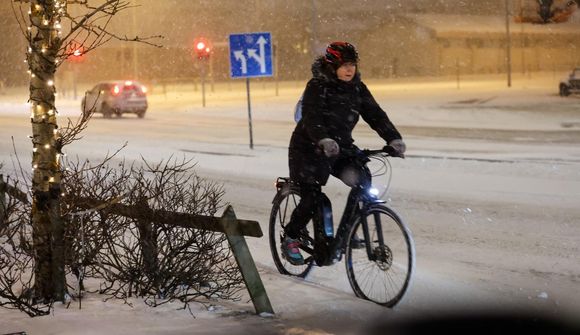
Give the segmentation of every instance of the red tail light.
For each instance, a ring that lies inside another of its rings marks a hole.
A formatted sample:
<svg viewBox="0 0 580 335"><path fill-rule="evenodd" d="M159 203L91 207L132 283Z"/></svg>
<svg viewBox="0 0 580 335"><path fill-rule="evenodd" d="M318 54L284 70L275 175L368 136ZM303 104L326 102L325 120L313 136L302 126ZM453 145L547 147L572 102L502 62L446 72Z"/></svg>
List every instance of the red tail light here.
<svg viewBox="0 0 580 335"><path fill-rule="evenodd" d="M115 85L111 90L111 93L115 96L119 95L121 91L121 87L120 89L119 85Z"/></svg>

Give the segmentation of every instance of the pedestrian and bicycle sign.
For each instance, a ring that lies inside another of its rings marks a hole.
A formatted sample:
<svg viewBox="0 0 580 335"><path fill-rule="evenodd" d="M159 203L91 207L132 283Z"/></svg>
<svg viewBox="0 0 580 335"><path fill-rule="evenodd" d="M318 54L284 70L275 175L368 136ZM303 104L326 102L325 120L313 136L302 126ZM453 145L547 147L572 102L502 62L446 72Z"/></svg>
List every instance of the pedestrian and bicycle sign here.
<svg viewBox="0 0 580 335"><path fill-rule="evenodd" d="M230 63L230 73L232 78L267 77L273 75L272 39L270 32L261 32L257 33L233 34L229 35Z"/></svg>

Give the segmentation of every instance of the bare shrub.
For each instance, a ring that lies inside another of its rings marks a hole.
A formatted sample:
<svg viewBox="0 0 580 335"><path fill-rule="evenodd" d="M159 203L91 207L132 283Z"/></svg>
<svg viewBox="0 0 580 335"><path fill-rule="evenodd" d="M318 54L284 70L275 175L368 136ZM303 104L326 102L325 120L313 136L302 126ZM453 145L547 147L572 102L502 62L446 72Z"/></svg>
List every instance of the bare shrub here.
<svg viewBox="0 0 580 335"><path fill-rule="evenodd" d="M191 161L171 159L153 165L143 160L138 167L122 161L113 164L110 158L94 167L87 161L66 161L67 170L63 173L62 216L65 227L65 254L68 291L93 292L129 302L129 298L142 297L148 305L155 306L177 300L187 304L193 301L217 298L235 300L243 286L243 281L224 234L211 231L179 227L170 220L176 215L198 215L215 216L225 205L222 200L224 193L223 186L196 176ZM23 310L32 316L46 314L51 304L43 305L24 294L33 289L33 262L31 242L30 204L8 197L6 216L10 218L2 231L0 254L0 305ZM88 279L99 284L94 287L84 287Z"/></svg>
<svg viewBox="0 0 580 335"><path fill-rule="evenodd" d="M18 309L30 316L47 315L51 307L51 303L42 303L35 300L32 295L34 264L34 256L31 244L32 238L32 227L30 217L30 204L24 192L20 191L18 182L9 178L5 181L0 173L0 306L11 309Z"/></svg>

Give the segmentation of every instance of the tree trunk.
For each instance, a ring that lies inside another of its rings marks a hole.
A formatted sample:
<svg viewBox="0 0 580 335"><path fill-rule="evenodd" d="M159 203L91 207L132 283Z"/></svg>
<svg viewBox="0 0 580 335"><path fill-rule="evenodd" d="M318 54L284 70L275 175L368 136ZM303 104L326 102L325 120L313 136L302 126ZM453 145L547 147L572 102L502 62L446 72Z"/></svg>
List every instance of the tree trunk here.
<svg viewBox="0 0 580 335"><path fill-rule="evenodd" d="M35 294L38 299L46 301L63 301L65 292L64 275L63 223L60 211L60 186L61 178L57 137L57 126L55 100L54 78L57 66L56 62L61 43L56 26L60 25L58 11L64 4L51 0L32 0L29 14L31 25L28 36L29 44L27 59L30 71L30 97L33 151L32 159L33 175L32 185L33 201L32 210L33 240L35 255Z"/></svg>

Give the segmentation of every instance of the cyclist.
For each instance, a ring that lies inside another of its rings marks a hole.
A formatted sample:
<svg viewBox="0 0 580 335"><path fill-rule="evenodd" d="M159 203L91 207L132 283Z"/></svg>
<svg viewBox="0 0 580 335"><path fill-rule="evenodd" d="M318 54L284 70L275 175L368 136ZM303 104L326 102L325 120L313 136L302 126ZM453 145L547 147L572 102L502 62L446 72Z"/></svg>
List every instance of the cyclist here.
<svg viewBox="0 0 580 335"><path fill-rule="evenodd" d="M361 80L358 65L359 58L356 48L348 42L333 42L327 46L325 55L317 58L312 65L313 78L307 83L302 99L302 116L296 126L291 138L289 148L289 161L290 179L300 186L300 202L292 214L290 222L285 228L285 235L282 245L282 256L294 265L301 265L305 263L299 249L300 245L298 238L300 232L317 211L322 186L326 184L330 174L340 179L349 187L363 187L369 183L371 178L363 167L353 156L358 148L353 144L352 131L361 116L365 121L391 146L401 154L405 153L406 147L401 135L375 100L366 86Z"/></svg>

